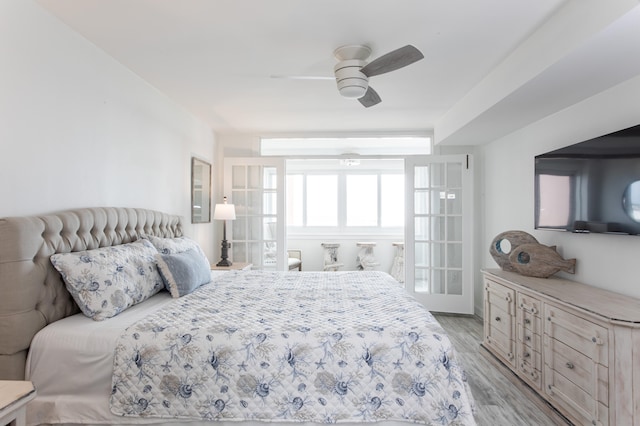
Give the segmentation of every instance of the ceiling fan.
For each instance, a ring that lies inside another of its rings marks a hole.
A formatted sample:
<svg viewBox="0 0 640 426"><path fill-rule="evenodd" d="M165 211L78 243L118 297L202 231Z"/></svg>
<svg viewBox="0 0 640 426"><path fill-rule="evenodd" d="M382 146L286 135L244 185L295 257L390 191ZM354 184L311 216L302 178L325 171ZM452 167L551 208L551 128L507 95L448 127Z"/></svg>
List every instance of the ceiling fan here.
<svg viewBox="0 0 640 426"><path fill-rule="evenodd" d="M361 104L368 108L381 102L381 98L375 90L369 86L369 78L378 75L397 70L424 58L423 54L411 44L392 51L368 63L366 61L372 52L369 47L361 45L350 45L340 47L334 51L334 56L340 61L333 67L339 92L344 97L358 99Z"/></svg>
<svg viewBox="0 0 640 426"><path fill-rule="evenodd" d="M370 56L371 50L368 46L360 45L347 45L338 48L334 51L334 55L339 62L334 66L334 72L339 92L343 97L357 99L364 106L368 108L381 102L381 98L375 90L369 86L369 78L378 75L397 70L424 58L423 54L414 46L408 45L392 51L368 63L365 60ZM274 75L271 77L280 78L303 79L326 79L330 77L304 76L284 76Z"/></svg>

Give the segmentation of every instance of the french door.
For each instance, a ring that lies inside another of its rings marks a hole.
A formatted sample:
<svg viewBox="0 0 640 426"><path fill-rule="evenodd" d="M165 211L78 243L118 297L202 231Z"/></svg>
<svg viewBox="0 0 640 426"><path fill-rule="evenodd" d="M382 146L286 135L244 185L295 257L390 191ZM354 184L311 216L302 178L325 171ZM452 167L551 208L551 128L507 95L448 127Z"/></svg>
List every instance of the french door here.
<svg viewBox="0 0 640 426"><path fill-rule="evenodd" d="M405 275L405 286L429 311L473 314L472 204L473 200L471 157L467 155L453 156L425 156L406 158L405 163Z"/></svg>
<svg viewBox="0 0 640 426"><path fill-rule="evenodd" d="M286 242L285 197L284 193L285 181L285 164L282 158L255 158L224 158L224 191L230 203L235 205L236 220L232 221L230 235L227 237L231 244L231 261L252 263L254 269L286 270Z"/></svg>

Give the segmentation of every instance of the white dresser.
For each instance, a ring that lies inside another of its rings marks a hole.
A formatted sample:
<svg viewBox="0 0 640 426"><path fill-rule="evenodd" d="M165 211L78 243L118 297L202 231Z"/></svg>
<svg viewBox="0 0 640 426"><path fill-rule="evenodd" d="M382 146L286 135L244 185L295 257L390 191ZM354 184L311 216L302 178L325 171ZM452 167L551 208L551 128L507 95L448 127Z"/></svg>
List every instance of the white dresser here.
<svg viewBox="0 0 640 426"><path fill-rule="evenodd" d="M572 281L555 278L533 278L497 269L483 270L484 282L484 347L494 355L559 411L574 423L580 425L640 425L640 300Z"/></svg>

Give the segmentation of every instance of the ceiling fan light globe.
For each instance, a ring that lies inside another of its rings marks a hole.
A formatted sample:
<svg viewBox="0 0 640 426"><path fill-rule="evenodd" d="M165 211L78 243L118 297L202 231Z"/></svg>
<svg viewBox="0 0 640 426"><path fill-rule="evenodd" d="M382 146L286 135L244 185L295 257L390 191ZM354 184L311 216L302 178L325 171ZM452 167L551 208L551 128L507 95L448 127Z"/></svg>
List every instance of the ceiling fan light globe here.
<svg viewBox="0 0 640 426"><path fill-rule="evenodd" d="M367 87L356 85L350 86L344 86L339 89L340 95L346 98L357 99L363 97L367 90Z"/></svg>

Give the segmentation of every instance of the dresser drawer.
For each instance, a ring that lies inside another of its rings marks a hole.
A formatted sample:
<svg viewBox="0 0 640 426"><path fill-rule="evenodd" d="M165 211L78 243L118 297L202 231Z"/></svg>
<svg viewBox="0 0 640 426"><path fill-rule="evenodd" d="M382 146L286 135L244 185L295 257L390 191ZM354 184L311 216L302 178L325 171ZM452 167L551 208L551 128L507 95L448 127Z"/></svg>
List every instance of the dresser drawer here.
<svg viewBox="0 0 640 426"><path fill-rule="evenodd" d="M542 340L541 335L533 332L527 329L520 324L517 329L518 335L518 341L530 347L535 351L542 352Z"/></svg>
<svg viewBox="0 0 640 426"><path fill-rule="evenodd" d="M485 291L486 303L498 308L510 315L515 316L514 308L515 296L515 291L503 285L488 279L485 279Z"/></svg>
<svg viewBox="0 0 640 426"><path fill-rule="evenodd" d="M539 370L542 369L542 359L541 352L542 347L534 347L534 346L524 342L518 342L518 357L530 364Z"/></svg>
<svg viewBox="0 0 640 426"><path fill-rule="evenodd" d="M572 313L546 303L544 315L544 333L551 338L563 342L569 347L583 354L597 363L608 366L608 333L607 329Z"/></svg>
<svg viewBox="0 0 640 426"><path fill-rule="evenodd" d="M523 343L518 343L518 355L519 359L518 362L525 362L533 367L538 370L542 370L542 359L540 351L534 350L534 348L530 346Z"/></svg>
<svg viewBox="0 0 640 426"><path fill-rule="evenodd" d="M511 339L512 338L512 326L513 318L505 311L494 305L491 307L490 316L488 319L489 323L489 327L493 330L497 330Z"/></svg>
<svg viewBox="0 0 640 426"><path fill-rule="evenodd" d="M553 339L546 338L545 347L545 363L552 369L563 376L591 397L608 406L608 368L602 365L596 363L585 355L562 343Z"/></svg>
<svg viewBox="0 0 640 426"><path fill-rule="evenodd" d="M518 293L517 302L518 308L522 309L525 312L535 316L541 316L541 308L542 304L538 299L523 293Z"/></svg>
<svg viewBox="0 0 640 426"><path fill-rule="evenodd" d="M489 332L485 338L485 343L493 349L494 353L498 355L507 361L511 366L515 365L515 351L514 344L513 340L503 333L496 329L494 329Z"/></svg>
<svg viewBox="0 0 640 426"><path fill-rule="evenodd" d="M608 424L609 387L608 382L608 336L607 329L578 315L547 303L544 310L544 387L548 396L554 403L568 411L574 417L579 420L578 424Z"/></svg>
<svg viewBox="0 0 640 426"><path fill-rule="evenodd" d="M548 398L556 405L562 408L571 414L574 418L579 420L579 424L596 424L608 425L608 405L600 400L604 399L600 397L595 397L574 383L559 371L546 364L545 358L544 379L544 387ZM601 366L599 367L606 371L605 367ZM600 383L597 387L601 388L603 387Z"/></svg>
<svg viewBox="0 0 640 426"><path fill-rule="evenodd" d="M484 320L485 342L490 349L497 355L513 368L515 367L515 344L516 340L515 321L515 291L505 286L490 280L485 280L485 316Z"/></svg>
<svg viewBox="0 0 640 426"><path fill-rule="evenodd" d="M542 323L541 318L530 313L525 311L519 311L519 316L518 321L520 321L523 328L528 330L533 333L541 335L543 331L542 330Z"/></svg>
<svg viewBox="0 0 640 426"><path fill-rule="evenodd" d="M518 376L524 379L531 385L540 391L542 378L541 369L536 368L532 365L526 361L520 358L517 364L517 372Z"/></svg>

